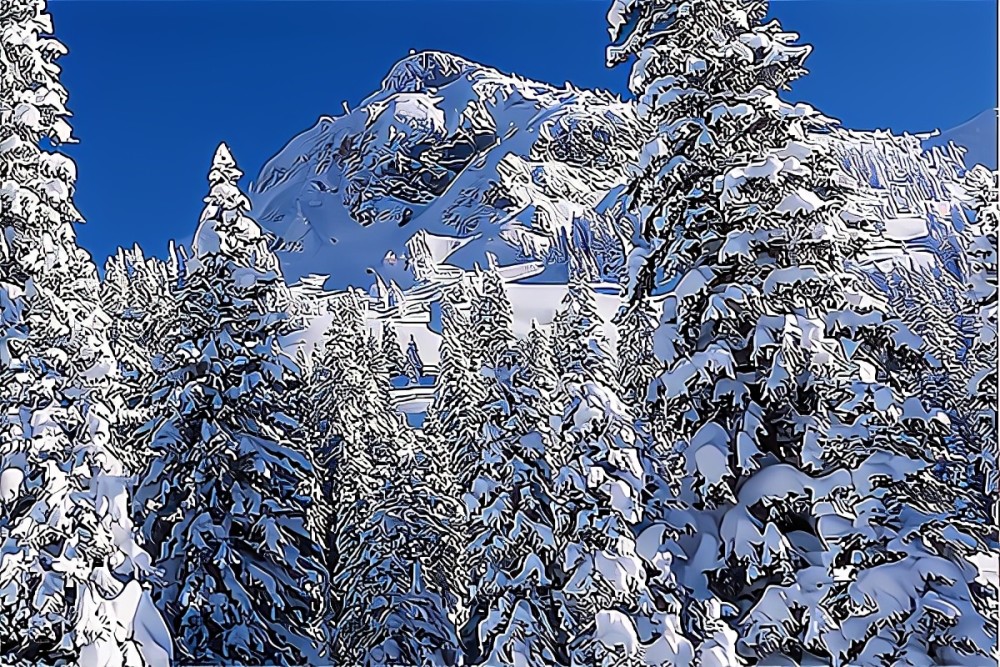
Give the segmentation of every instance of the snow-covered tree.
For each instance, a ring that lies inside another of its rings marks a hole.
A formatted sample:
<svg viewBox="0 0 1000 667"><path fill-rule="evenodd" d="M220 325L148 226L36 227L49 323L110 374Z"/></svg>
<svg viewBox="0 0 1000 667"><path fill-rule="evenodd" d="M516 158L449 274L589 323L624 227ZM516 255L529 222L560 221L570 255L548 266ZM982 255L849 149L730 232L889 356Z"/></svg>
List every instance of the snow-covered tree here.
<svg viewBox="0 0 1000 667"><path fill-rule="evenodd" d="M679 612L681 605L670 570L670 554L661 549L662 527L654 523L665 514L660 502L666 492L668 473L648 440L637 431L635 412L620 399L616 375L592 289L579 273L574 278L554 325L556 354L559 377L557 410L553 422L558 437L549 449L557 502L552 506L559 546L557 588L563 627L570 638L566 647L570 665L646 664L651 665L690 664L695 647L683 636Z"/></svg>
<svg viewBox="0 0 1000 667"><path fill-rule="evenodd" d="M976 213L976 223L972 230L975 235L970 250L970 287L968 296L977 309L973 320L976 331L969 351L967 367L971 374L967 387L967 411L973 415L973 428L980 441L986 493L993 497L998 489L998 477L997 412L996 398L998 389L997 370L998 348L997 339L998 321L997 260L998 224L1000 220L1000 175L979 165L967 174L965 187ZM994 498L994 513L998 511Z"/></svg>
<svg viewBox="0 0 1000 667"><path fill-rule="evenodd" d="M777 93L803 74L809 49L767 17L767 2L760 0L615 1L609 14L612 38L622 42L608 50L612 63L636 56L630 83L643 114L657 127L657 136L645 147L630 194L642 221L645 244L632 254L631 298L666 292L653 350L665 369L651 387L669 439L658 446L676 451L688 475L675 489L677 507L669 516L676 577L699 603L696 612L732 604L744 656L769 663L814 661L868 666L886 660L922 664L981 664L995 641L995 630L975 607L975 569L967 562L982 538L973 512L966 511L959 490L941 482L932 471L935 459L946 458L947 417L914 393L927 360L918 336L889 315L890 307L859 271L858 256L878 231L864 197L841 178L826 137L835 125L808 105L785 103Z"/></svg>
<svg viewBox="0 0 1000 667"><path fill-rule="evenodd" d="M332 653L336 664L378 667L385 665L435 666L459 664L459 646L454 620L456 597L448 586L456 556L456 543L452 518L459 515L455 501L437 494L422 478L419 464L412 460L400 466L381 481L381 486L356 503L349 535L340 541L342 569L334 574L333 589L338 597L338 613L332 631Z"/></svg>
<svg viewBox="0 0 1000 667"><path fill-rule="evenodd" d="M424 430L434 443L434 452L441 457L436 464L457 498L468 491L480 462L486 416L484 410L490 390L477 362L472 339L468 334L471 326L467 312L472 298L467 288L455 285L445 296L442 303L442 338L440 346L439 374L434 399L428 409Z"/></svg>
<svg viewBox="0 0 1000 667"><path fill-rule="evenodd" d="M144 467L148 453L137 446L135 432L149 416L141 405L154 379L153 369L166 351L165 344L170 332L176 329L178 311L174 291L177 285L178 264L172 243L170 253L172 261L168 263L155 258L146 258L139 246L127 250L122 248L106 262L104 278L101 283L101 303L111 320L108 338L118 366L120 399L113 428L113 444L128 471L134 474Z"/></svg>
<svg viewBox="0 0 1000 667"><path fill-rule="evenodd" d="M389 394L389 365L383 345L366 331L363 296L350 292L340 296L324 345L315 363L302 405L320 475L317 493L320 512L313 529L322 539L332 584L324 611L330 621L329 656L336 664L367 665L396 664L452 664L458 646L452 616L457 594L449 583L459 545L453 536L459 513L456 500L442 495L424 480L430 463L422 453L426 448L391 405Z"/></svg>
<svg viewBox="0 0 1000 667"><path fill-rule="evenodd" d="M545 453L556 437L548 422L553 413L555 378L548 339L534 323L528 339L495 361L491 371L496 383L498 399L486 409L495 415L485 440L483 460L471 489L468 558L472 579L469 617L463 630L463 645L467 664L504 665L565 664L568 636L563 629L557 598L556 564L562 542L557 538L553 478Z"/></svg>
<svg viewBox="0 0 1000 667"><path fill-rule="evenodd" d="M504 282L494 264L488 270L477 272L477 281L474 287L475 297L472 302L471 322L472 328L470 334L473 341L471 349L476 361L482 365L493 366L507 350L514 341L513 326L513 309Z"/></svg>
<svg viewBox="0 0 1000 667"><path fill-rule="evenodd" d="M582 271L572 270L562 307L554 319L552 339L554 347L556 369L562 375L569 373L581 374L612 387L617 387L615 364L603 331L603 321L597 307L596 296L593 288Z"/></svg>
<svg viewBox="0 0 1000 667"><path fill-rule="evenodd" d="M423 360L420 354L418 346L413 335L411 334L407 347L405 359L405 375L413 382L418 382L423 378L425 367Z"/></svg>
<svg viewBox="0 0 1000 667"><path fill-rule="evenodd" d="M363 296L350 292L341 296L323 348L315 362L305 405L314 447L323 447L326 453L318 455L322 475L327 479L326 487L333 505L347 507L368 493L378 493L385 471L396 465L397 457L413 451L412 438L407 445L396 436L406 437L409 431L402 428L402 419L391 406L385 360L381 350L368 343L369 337L364 320ZM404 452L396 449L405 445Z"/></svg>
<svg viewBox="0 0 1000 667"><path fill-rule="evenodd" d="M293 417L287 400L301 379L284 342L291 336L284 311L289 299L276 258L267 247L257 223L248 216L249 202L237 185L241 173L224 143L216 151L208 177L210 187L179 296L180 324L148 400L157 411L144 428L153 454L136 491L136 510L144 517L143 534L158 554L156 564L163 574L155 600L169 618L181 663L303 663L317 660L319 633L315 616L325 579L321 550L305 524L311 501L304 493L314 475L302 428Z"/></svg>
<svg viewBox="0 0 1000 667"><path fill-rule="evenodd" d="M617 378L626 402L635 405L644 404L650 383L660 368L653 352L653 336L656 326L655 314L649 304L648 299L643 296L632 303L620 314L617 322L618 332L617 356L618 370Z"/></svg>
<svg viewBox="0 0 1000 667"><path fill-rule="evenodd" d="M73 224L82 220L72 201L77 170L72 160L45 147L73 142L57 60L66 50L52 35L54 26L42 0L11 0L0 5L0 663L11 665L99 664L104 665L169 664L172 651L166 629L140 580L148 572L149 556L136 545L129 514L125 471L109 442L116 380L114 359L107 340L108 318L100 306L97 270L89 255L76 244Z"/></svg>
<svg viewBox="0 0 1000 667"><path fill-rule="evenodd" d="M386 360L391 377L397 377L406 375L407 363L398 339L396 330L391 321L387 321L382 330L381 337L381 346L382 354Z"/></svg>

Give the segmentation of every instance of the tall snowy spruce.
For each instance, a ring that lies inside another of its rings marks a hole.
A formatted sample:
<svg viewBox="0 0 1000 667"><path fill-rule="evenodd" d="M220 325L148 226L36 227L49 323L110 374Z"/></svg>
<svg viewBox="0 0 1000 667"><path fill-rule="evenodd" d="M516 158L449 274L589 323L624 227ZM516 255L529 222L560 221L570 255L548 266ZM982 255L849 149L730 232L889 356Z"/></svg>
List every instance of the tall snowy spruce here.
<svg viewBox="0 0 1000 667"><path fill-rule="evenodd" d="M331 582L324 610L330 626L327 658L337 665L416 665L455 664L457 644L454 622L449 615L457 601L447 584L459 545L452 536L454 517L458 517L457 503L435 492L425 480L427 469L420 454L421 442L392 406L388 392L391 372L385 344L367 333L363 295L351 291L338 299L324 345L318 354L302 406L319 474L316 503L321 510L314 529L323 542Z"/></svg>
<svg viewBox="0 0 1000 667"><path fill-rule="evenodd" d="M924 358L921 339L885 314L889 307L862 276L855 260L878 224L841 180L825 139L834 123L806 105L785 103L776 93L806 72L803 63L810 50L774 21L765 22L767 3L759 0L616 0L609 14L612 64L636 56L629 85L658 134L645 148L630 194L641 217L646 244L633 256L632 298L661 293L665 300L653 347L662 370L650 389L665 424L658 447L673 452L688 476L675 489L663 530L675 574L687 597L685 627L704 664L731 664L707 659L705 622L721 627L709 613L732 617L739 654L755 665L986 665L997 639L972 560L987 538L983 520L962 500L960 489L941 483L931 464L946 457L947 418L913 394Z"/></svg>
<svg viewBox="0 0 1000 667"><path fill-rule="evenodd" d="M597 309L594 291L580 271L574 271L564 303L554 322L553 346L558 382L553 425L557 434L549 455L557 501L553 508L561 552L557 564L561 620L570 638L566 648L570 665L684 665L694 658L694 649L682 632L679 612L683 601L678 598L670 567L670 554L661 548L662 527L658 528L668 475L651 443L637 432L634 411L621 400L615 365L603 332L604 323Z"/></svg>
<svg viewBox="0 0 1000 667"><path fill-rule="evenodd" d="M348 508L367 494L377 492L379 478L384 479L386 472L397 464L400 456L413 449L412 437L405 429L401 431L400 417L391 408L388 392L388 377L379 377L376 368L386 363L382 351L368 346L364 315L364 297L354 291L340 296L326 338L314 364L304 409L320 474L324 481L324 495L335 508Z"/></svg>
<svg viewBox="0 0 1000 667"><path fill-rule="evenodd" d="M473 301L470 320L472 325L473 355L480 364L491 366L497 364L500 358L508 351L514 340L512 306L502 278L492 262L490 268L486 271L478 270L475 288L476 297Z"/></svg>
<svg viewBox="0 0 1000 667"><path fill-rule="evenodd" d="M387 322L381 333L381 350L388 366L390 378L395 378L407 375L407 362L399 342L395 328L391 322Z"/></svg>
<svg viewBox="0 0 1000 667"><path fill-rule="evenodd" d="M69 158L40 147L43 140L55 146L73 141L57 60L66 50L52 35L53 25L42 0L9 0L0 5L0 385L0 663L7 665L168 665L172 655L165 626L139 579L148 572L149 558L134 542L123 466L110 447L109 422L113 418L114 362L107 340L108 319L99 304L97 270L88 254L76 245L73 224L82 220L72 201L77 168Z"/></svg>
<svg viewBox="0 0 1000 667"><path fill-rule="evenodd" d="M966 390L966 408L973 416L973 428L980 447L985 493L994 498L994 518L999 510L994 497L1000 487L1000 479L997 468L1000 451L997 444L997 404L998 313L997 262L998 224L1000 220L1000 173L978 166L967 174L965 187L976 213L975 238L970 254L971 283L968 297L976 305L974 338L965 364L971 375Z"/></svg>
<svg viewBox="0 0 1000 667"><path fill-rule="evenodd" d="M156 599L174 632L178 664L302 664L316 661L320 636L314 617L325 581L321 550L305 526L310 499L303 493L314 475L302 432L285 403L299 381L298 371L283 343L290 334L284 311L289 299L276 257L269 251L257 223L248 216L249 202L236 185L241 173L224 143L216 152L208 178L210 189L179 294L180 324L147 403L156 413L144 427L153 456L142 476L135 501L147 542L157 551L156 565L162 573Z"/></svg>
<svg viewBox="0 0 1000 667"><path fill-rule="evenodd" d="M350 534L338 542L339 567L333 581L333 595L337 596L335 621L332 627L332 653L334 664L379 667L383 665L410 665L426 667L459 664L459 644L454 619L457 597L448 584L456 561L457 539L452 518L460 515L454 499L441 495L424 481L425 472L416 461L408 461L396 468L352 508Z"/></svg>
<svg viewBox="0 0 1000 667"><path fill-rule="evenodd" d="M653 351L653 336L656 326L656 318L647 298L643 297L628 305L618 317L617 324L619 335L617 348L618 380L626 401L634 405L643 404L650 384L657 373L659 366Z"/></svg>
<svg viewBox="0 0 1000 667"><path fill-rule="evenodd" d="M468 613L461 635L467 665L507 666L542 664L566 664L566 647L569 637L563 629L558 600L556 564L560 545L556 535L555 498L551 469L544 456L555 435L549 424L556 381L549 340L534 323L528 339L515 342L509 301L499 275L494 270L484 276L473 311L472 331L479 333L483 377L489 378L483 412L487 422L481 438L481 458L465 498L468 512L466 552L470 578Z"/></svg>
<svg viewBox="0 0 1000 667"><path fill-rule="evenodd" d="M440 367L434 399L428 410L424 431L431 440L436 454L442 458L436 463L441 475L440 484L458 499L467 494L480 462L486 416L484 410L490 390L481 371L481 350L475 349L475 339L468 334L472 327L469 313L476 295L467 285L459 284L449 289L442 299L442 338L440 348Z"/></svg>

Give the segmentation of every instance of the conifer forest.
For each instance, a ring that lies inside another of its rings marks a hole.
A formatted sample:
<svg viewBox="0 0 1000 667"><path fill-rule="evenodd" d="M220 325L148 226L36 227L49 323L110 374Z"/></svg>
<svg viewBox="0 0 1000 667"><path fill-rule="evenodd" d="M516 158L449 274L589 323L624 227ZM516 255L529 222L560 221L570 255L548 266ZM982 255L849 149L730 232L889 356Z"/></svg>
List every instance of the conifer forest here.
<svg viewBox="0 0 1000 667"><path fill-rule="evenodd" d="M295 136L246 186L235 145L205 145L204 205L189 242L162 248L123 247L104 262L77 243L76 165L59 147L75 141L59 59L67 52L43 0L0 1L0 665L90 667L228 665L468 667L986 667L998 661L997 274L998 176L995 165L971 164L965 147L904 134L852 130L784 92L808 72L809 42L770 17L767 0L609 0L607 41L592 45L627 82L632 96L539 83L440 51L413 52L396 63L370 99Z"/></svg>

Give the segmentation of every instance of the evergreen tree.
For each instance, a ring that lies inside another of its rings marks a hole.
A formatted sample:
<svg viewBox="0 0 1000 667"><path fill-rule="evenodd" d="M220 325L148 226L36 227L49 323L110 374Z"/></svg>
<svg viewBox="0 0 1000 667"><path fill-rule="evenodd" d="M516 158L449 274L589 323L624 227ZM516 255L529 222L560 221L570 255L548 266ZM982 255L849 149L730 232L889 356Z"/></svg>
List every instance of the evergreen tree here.
<svg viewBox="0 0 1000 667"><path fill-rule="evenodd" d="M390 320L386 322L382 330L381 350L388 366L390 377L397 377L406 375L406 361L399 343L395 327Z"/></svg>
<svg viewBox="0 0 1000 667"><path fill-rule="evenodd" d="M419 382L424 376L425 366L414 337L411 333L406 352L405 367L405 374L409 377L412 382Z"/></svg>
<svg viewBox="0 0 1000 667"><path fill-rule="evenodd" d="M618 373L617 378L625 399L629 403L635 405L644 404L649 385L659 369L659 365L654 355L653 344L656 323L654 314L646 298L642 296L623 311L618 322L618 330L619 334L617 348Z"/></svg>
<svg viewBox="0 0 1000 667"><path fill-rule="evenodd" d="M156 563L164 575L156 598L174 630L180 662L187 664L229 662L281 664L316 661L318 638L314 615L325 577L320 550L305 526L311 500L302 493L314 475L300 425L293 419L287 397L299 383L298 370L280 341L290 333L283 313L289 299L276 257L270 252L255 221L248 217L249 203L236 184L241 174L224 143L216 152L208 178L210 187L180 294L180 326L148 401L157 412L145 427L154 456L142 476L136 497L137 510L144 516L143 534L160 551Z"/></svg>
<svg viewBox="0 0 1000 667"><path fill-rule="evenodd" d="M434 399L428 410L424 431L432 439L445 486L459 499L468 492L480 461L486 415L484 410L489 394L486 380L477 363L472 338L467 334L471 327L467 313L472 299L468 291L459 286L451 289L444 297L442 305L442 334L439 371Z"/></svg>
<svg viewBox="0 0 1000 667"><path fill-rule="evenodd" d="M11 665L99 664L103 665L168 664L171 654L169 636L139 579L148 571L149 556L136 545L129 516L125 472L109 443L116 365L107 341L108 318L99 305L97 270L89 255L76 244L73 224L82 218L72 203L77 167L68 157L42 148L43 141L55 146L73 141L57 60L66 50L54 37L52 22L43 0L11 0L0 4L0 592L0 663Z"/></svg>
<svg viewBox="0 0 1000 667"><path fill-rule="evenodd" d="M841 179L826 136L835 131L831 121L804 104L786 104L776 93L802 75L809 50L775 21L765 22L767 3L760 0L616 1L609 15L612 37L624 42L608 51L613 62L637 55L630 83L642 111L659 130L646 149L630 193L642 219L646 246L638 251L632 297L667 291L654 349L665 369L652 388L670 440L658 446L675 449L688 477L675 487L677 508L667 523L683 556L674 560L674 573L698 604L688 606L697 612L732 604L745 656L765 664L817 661L833 664L981 664L995 641L995 629L974 607L973 569L964 562L982 537L958 490L942 483L933 473L933 460L946 457L940 411L921 402L913 391L926 363L919 338L887 314L889 306L860 273L856 261L877 227L861 197Z"/></svg>
<svg viewBox="0 0 1000 667"><path fill-rule="evenodd" d="M1000 176L978 165L967 174L965 186L977 215L974 230L975 238L969 250L971 267L971 282L968 297L975 305L977 311L973 319L976 330L967 360L967 366L971 376L967 385L966 411L970 416L975 434L970 440L978 440L980 459L985 480L984 491L993 501L993 512L996 519L997 506L995 495L998 489L998 478L997 411L996 398L998 389L997 370L998 347L997 342L998 315L997 264L998 224L1000 217Z"/></svg>
<svg viewBox="0 0 1000 667"><path fill-rule="evenodd" d="M145 257L139 246L129 250L121 249L106 262L104 279L101 283L101 304L110 317L109 342L117 362L120 378L119 388L121 392L112 433L113 444L130 474L137 474L145 465L148 455L135 441L135 432L150 416L140 403L148 393L154 378L153 370L167 351L165 345L168 333L177 328L177 303L173 293L177 283L176 264Z"/></svg>
<svg viewBox="0 0 1000 667"><path fill-rule="evenodd" d="M336 664L378 667L384 665L431 666L459 664L459 648L453 616L456 600L446 584L455 560L456 543L450 518L459 514L453 501L438 495L423 481L419 466L410 461L389 473L379 488L355 505L352 540L341 542L347 548L341 559L343 565L334 578L334 590L342 594L332 640Z"/></svg>
<svg viewBox="0 0 1000 667"><path fill-rule="evenodd" d="M551 448L555 494L555 523L561 552L556 567L562 624L570 638L567 647L570 665L615 664L689 664L695 649L683 635L679 613L681 603L669 568L670 556L647 531L658 537L656 523L663 520L665 509L659 504L666 493L667 472L650 443L637 434L634 414L621 399L592 289L580 274L575 275L555 323L557 367L560 371L554 424L558 437Z"/></svg>
<svg viewBox="0 0 1000 667"><path fill-rule="evenodd" d="M319 456L322 474L327 478L327 488L334 506L347 507L367 494L378 492L387 470L394 466L399 455L413 454L413 441L400 441L397 436L406 437L409 432L401 427L401 418L391 406L385 360L381 350L371 344L364 320L363 297L350 291L341 296L323 348L314 365L312 385L307 390L310 397L305 403L310 413L308 419L314 444L326 446L326 453ZM405 447L397 453L396 447Z"/></svg>
<svg viewBox="0 0 1000 667"><path fill-rule="evenodd" d="M563 630L557 600L557 558L561 544L557 539L554 510L556 502L551 471L544 454L555 436L549 425L555 381L548 341L534 323L528 338L499 360L493 371L500 397L490 408L496 416L485 445L484 459L471 491L469 562L472 575L470 616L463 631L463 645L468 664L501 665L565 664L568 637Z"/></svg>
<svg viewBox="0 0 1000 667"><path fill-rule="evenodd" d="M314 457L320 468L319 505L324 508L314 530L322 536L332 583L325 612L330 618L329 652L336 664L367 665L396 664L418 665L453 664L457 649L454 622L449 615L457 600L447 578L453 575L457 546L453 533L458 510L453 501L436 493L424 480L426 473L420 458L421 444L392 406L389 396L389 366L382 344L366 332L362 299L356 292L342 295L324 347L315 364L307 399L309 434L315 440Z"/></svg>
<svg viewBox="0 0 1000 667"><path fill-rule="evenodd" d="M471 348L476 361L482 365L493 366L509 348L515 339L513 332L513 312L510 300L503 280L495 266L491 266L489 270L477 272L477 282L472 306L471 321L472 326L471 337L474 342Z"/></svg>
<svg viewBox="0 0 1000 667"><path fill-rule="evenodd" d="M613 387L617 387L615 364L608 348L608 342L603 332L603 321L597 308L596 295L584 272L573 269L562 305L553 322L553 340L556 369L562 375L570 373L581 374Z"/></svg>

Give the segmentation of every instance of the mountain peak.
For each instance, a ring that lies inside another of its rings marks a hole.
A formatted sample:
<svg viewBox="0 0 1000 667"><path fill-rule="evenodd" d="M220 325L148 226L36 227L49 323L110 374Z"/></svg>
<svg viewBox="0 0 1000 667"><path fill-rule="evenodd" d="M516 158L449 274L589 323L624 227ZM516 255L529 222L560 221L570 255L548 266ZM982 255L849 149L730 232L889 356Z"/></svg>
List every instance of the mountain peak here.
<svg viewBox="0 0 1000 667"><path fill-rule="evenodd" d="M426 50L418 52L412 52L394 65L383 81L382 85L383 89L401 93L412 92L420 92L430 87L442 87L472 72L485 69L483 66L456 55L440 51Z"/></svg>

